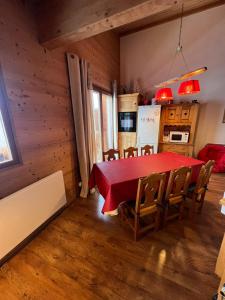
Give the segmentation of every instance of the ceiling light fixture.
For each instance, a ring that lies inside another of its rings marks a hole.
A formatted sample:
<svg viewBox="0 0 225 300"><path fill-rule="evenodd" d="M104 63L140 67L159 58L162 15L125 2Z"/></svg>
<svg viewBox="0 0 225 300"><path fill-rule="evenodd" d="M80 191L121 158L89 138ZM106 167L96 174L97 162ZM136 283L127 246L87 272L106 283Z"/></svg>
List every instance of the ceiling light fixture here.
<svg viewBox="0 0 225 300"><path fill-rule="evenodd" d="M194 76L199 75L207 71L207 67L201 67L203 68L199 68L190 72L186 73L182 75L180 75L182 76L178 79L182 81L183 80L190 78Z"/></svg>
<svg viewBox="0 0 225 300"><path fill-rule="evenodd" d="M169 104L172 99L173 101L172 89L170 88L165 88L167 87L163 88L162 88L157 91L155 96L156 100L161 101L169 101Z"/></svg>
<svg viewBox="0 0 225 300"><path fill-rule="evenodd" d="M200 88L199 81L197 80L188 80L190 81L185 81L181 83L178 91L178 94L181 95L195 94L200 92Z"/></svg>
<svg viewBox="0 0 225 300"><path fill-rule="evenodd" d="M168 85L191 78L192 77L203 73L207 71L207 67L202 67L189 72L189 69L186 60L184 56L183 49L181 42L182 28L183 24L183 20L184 4L182 4L181 17L180 22L179 35L178 44L174 57L172 61L169 69L168 76L170 75L174 65L177 55L180 54L184 63L185 68L187 71L186 73L181 75L181 76L168 79L168 80L163 82L156 85L155 86L156 88L160 88L165 89ZM183 95L190 94L192 89L192 93L195 93L200 92L200 86L198 80L190 80L186 82L188 83L181 83L178 92L179 95ZM157 94L160 90L155 93Z"/></svg>

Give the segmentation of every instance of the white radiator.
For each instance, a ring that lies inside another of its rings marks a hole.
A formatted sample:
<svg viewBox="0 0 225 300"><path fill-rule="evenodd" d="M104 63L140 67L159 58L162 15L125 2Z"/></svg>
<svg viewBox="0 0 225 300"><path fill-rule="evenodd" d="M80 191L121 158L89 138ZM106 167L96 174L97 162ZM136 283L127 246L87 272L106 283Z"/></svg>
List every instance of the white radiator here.
<svg viewBox="0 0 225 300"><path fill-rule="evenodd" d="M0 200L0 260L2 259L27 237L66 204L66 199L63 175L62 171L59 171L47 177L7 197Z"/></svg>

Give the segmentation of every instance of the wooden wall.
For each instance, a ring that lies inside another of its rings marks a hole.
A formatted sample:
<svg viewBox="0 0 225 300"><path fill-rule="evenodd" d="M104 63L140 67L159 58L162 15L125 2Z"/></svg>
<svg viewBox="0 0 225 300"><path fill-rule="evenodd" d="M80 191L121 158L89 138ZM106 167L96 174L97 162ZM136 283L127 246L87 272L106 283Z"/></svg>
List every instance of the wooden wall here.
<svg viewBox="0 0 225 300"><path fill-rule="evenodd" d="M85 59L91 63L92 69L92 75L93 83L98 86L111 92L111 82L113 79L117 79L119 83L119 75L120 71L119 68L120 46L119 37L115 33L111 32L107 32L96 36L92 38L86 39L72 44L66 48L62 48L51 51L56 54L59 59L63 59L65 51L72 52Z"/></svg>
<svg viewBox="0 0 225 300"><path fill-rule="evenodd" d="M37 40L36 30L32 18L26 11L21 0L0 1L0 62L3 72L16 139L22 162L18 165L5 169L0 169L0 198L5 196L29 184L42 178L59 169L63 170L68 198L70 202L78 190L77 183L78 170L74 140L74 134L65 55L66 50L74 52L88 60L93 66L93 75L94 83L110 90L110 80L119 79L119 40L113 33L108 33L71 45L68 49L64 48L58 49L51 52L41 47Z"/></svg>

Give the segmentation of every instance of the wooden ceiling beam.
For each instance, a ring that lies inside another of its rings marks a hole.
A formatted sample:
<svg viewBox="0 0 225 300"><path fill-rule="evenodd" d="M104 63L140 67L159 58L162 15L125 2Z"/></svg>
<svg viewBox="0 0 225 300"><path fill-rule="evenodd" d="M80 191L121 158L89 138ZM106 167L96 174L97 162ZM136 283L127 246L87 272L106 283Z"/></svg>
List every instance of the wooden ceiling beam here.
<svg viewBox="0 0 225 300"><path fill-rule="evenodd" d="M146 29L159 25L175 20L181 17L181 12L176 13L176 10L173 14L172 12L171 15L165 18L165 16L159 17L158 17L157 21L155 21L151 22L151 21L144 25L133 24L133 28L127 29L119 28L117 32L118 33L120 37L129 35ZM199 7L192 9L188 9L184 11L183 16L186 17L193 14L197 13L225 4L225 0L215 0L212 2L207 4L201 3L200 3ZM189 1L185 0L184 0L184 3L187 2Z"/></svg>
<svg viewBox="0 0 225 300"><path fill-rule="evenodd" d="M52 49L72 42L81 40L121 26L150 16L169 9L174 6L180 5L183 0L128 0L124 1L118 0L69 0L65 1L57 0L50 0L46 1L38 1L34 9L38 25L39 39L42 45L49 49Z"/></svg>

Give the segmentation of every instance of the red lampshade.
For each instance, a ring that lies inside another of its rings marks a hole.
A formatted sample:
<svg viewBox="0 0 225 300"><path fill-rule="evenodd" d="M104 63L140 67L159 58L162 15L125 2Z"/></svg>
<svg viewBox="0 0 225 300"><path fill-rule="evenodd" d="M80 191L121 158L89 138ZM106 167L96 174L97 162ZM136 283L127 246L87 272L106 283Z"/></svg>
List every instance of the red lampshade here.
<svg viewBox="0 0 225 300"><path fill-rule="evenodd" d="M190 80L188 81L182 82L180 85L178 92L179 95L184 95L198 93L200 92L200 88L199 81L197 80Z"/></svg>
<svg viewBox="0 0 225 300"><path fill-rule="evenodd" d="M162 100L160 101L168 100L172 100L173 98L172 92L171 88L162 88L157 91L155 96L156 100Z"/></svg>

